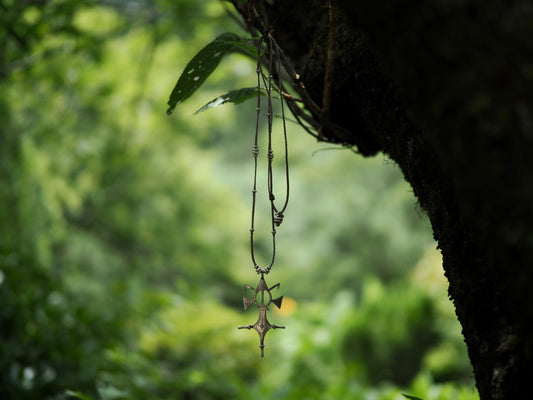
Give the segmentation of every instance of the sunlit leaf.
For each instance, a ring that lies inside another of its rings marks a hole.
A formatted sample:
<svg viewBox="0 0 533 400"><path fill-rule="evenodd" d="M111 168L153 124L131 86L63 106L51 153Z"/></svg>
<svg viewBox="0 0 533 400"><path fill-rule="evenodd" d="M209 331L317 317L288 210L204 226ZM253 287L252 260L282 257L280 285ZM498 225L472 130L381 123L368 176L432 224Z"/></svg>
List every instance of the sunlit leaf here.
<svg viewBox="0 0 533 400"><path fill-rule="evenodd" d="M413 396L401 393L403 394L401 395L410 400L424 400L418 397Z"/></svg>
<svg viewBox="0 0 533 400"><path fill-rule="evenodd" d="M242 88L237 90L233 90L214 99L209 102L202 107L194 113L195 115L214 107L227 103L233 103L238 104L243 102L249 99L257 97L257 87L249 87L247 88ZM263 95L265 94L261 93Z"/></svg>
<svg viewBox="0 0 533 400"><path fill-rule="evenodd" d="M176 106L188 98L204 83L207 78L216 68L224 56L236 48L240 48L247 53L254 55L256 51L254 47L245 43L250 39L244 39L232 33L223 33L197 53L185 68L171 94L168 103L169 107L166 113L170 115Z"/></svg>

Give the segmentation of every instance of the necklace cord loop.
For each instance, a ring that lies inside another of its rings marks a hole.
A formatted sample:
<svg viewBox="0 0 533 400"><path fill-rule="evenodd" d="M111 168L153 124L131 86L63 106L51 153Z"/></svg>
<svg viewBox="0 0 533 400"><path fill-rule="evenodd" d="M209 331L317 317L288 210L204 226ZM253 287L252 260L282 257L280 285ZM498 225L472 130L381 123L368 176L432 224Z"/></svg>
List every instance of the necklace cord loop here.
<svg viewBox="0 0 533 400"><path fill-rule="evenodd" d="M254 173L252 195L252 209L250 235L251 258L255 269L258 274L268 274L274 264L276 253L276 244L275 240L276 232L276 227L279 227L283 221L285 211L288 205L290 189L288 153L288 144L284 106L284 97L282 92L281 63L280 51L277 47L277 45L270 33L260 37L257 41L257 94L256 121L254 141L252 149L252 155L254 159ZM270 202L271 214L272 244L272 254L270 262L265 268L257 264L255 257L254 239L257 184L258 157L259 151L258 141L259 131L259 125L261 110L261 80L266 91L267 103L267 110L266 114L267 120L268 139L267 158L267 180L268 198ZM285 155L284 159L285 165L286 195L282 208L278 209L275 204L273 169L274 152L272 148L273 110L271 91L274 85L277 86L280 100L280 106L283 130L284 146ZM265 53L268 58L267 63L267 67L269 72L268 77L264 75L261 60L261 51L263 42L267 43ZM274 66L274 53L277 52L277 63L276 63L278 82L274 83L272 73Z"/></svg>

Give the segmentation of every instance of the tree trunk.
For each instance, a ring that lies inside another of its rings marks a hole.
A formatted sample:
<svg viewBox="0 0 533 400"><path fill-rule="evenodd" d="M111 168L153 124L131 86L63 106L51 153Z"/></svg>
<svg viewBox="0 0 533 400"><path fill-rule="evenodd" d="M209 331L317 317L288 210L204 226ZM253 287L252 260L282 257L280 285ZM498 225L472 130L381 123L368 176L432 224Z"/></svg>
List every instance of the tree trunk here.
<svg viewBox="0 0 533 400"><path fill-rule="evenodd" d="M306 103L322 140L353 146L366 157L381 151L397 162L431 221L435 238L443 255L445 273L450 283L449 292L462 326L481 399L520 399L529 397L533 344L533 290L529 289L533 256L533 164L530 160L533 147L532 83L533 79L533 6L526 1L442 2L414 2L340 0L330 5L326 0L255 1L256 17L250 17L250 5L234 2L249 26L267 26L299 76L292 84L295 89L310 96Z"/></svg>

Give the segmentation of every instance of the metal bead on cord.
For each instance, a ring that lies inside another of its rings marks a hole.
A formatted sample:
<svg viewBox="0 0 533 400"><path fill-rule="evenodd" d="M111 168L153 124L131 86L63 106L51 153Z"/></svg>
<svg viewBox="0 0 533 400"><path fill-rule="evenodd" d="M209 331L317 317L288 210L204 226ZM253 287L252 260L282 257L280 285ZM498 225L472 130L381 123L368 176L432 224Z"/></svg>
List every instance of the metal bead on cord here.
<svg viewBox="0 0 533 400"><path fill-rule="evenodd" d="M281 61L278 53L276 68L274 65L274 52L279 53L272 37L268 34L259 39L257 45L257 93L256 122L254 142L252 149L252 155L254 159L254 174L252 194L252 206L250 236L251 258L255 269L258 274L265 275L269 273L274 263L276 254L276 227L279 227L283 221L285 211L288 205L290 184L289 179L288 144L285 119L283 95L281 90L282 86L281 75ZM261 110L261 81L262 81L266 92L267 102L267 110L266 114L267 118L268 141L267 156L267 184L271 213L272 253L271 259L268 265L263 267L256 262L254 248L255 217L257 186L257 178L259 147L258 145L259 125ZM272 147L272 140L273 112L271 93L274 85L272 72L274 67L277 69L277 74L278 80L276 89L279 93L284 142L285 158L284 156L285 168L286 194L283 205L279 210L275 204L275 200L272 169L274 154ZM266 44L266 53L269 73L267 78L264 74L261 61L261 50L264 41Z"/></svg>

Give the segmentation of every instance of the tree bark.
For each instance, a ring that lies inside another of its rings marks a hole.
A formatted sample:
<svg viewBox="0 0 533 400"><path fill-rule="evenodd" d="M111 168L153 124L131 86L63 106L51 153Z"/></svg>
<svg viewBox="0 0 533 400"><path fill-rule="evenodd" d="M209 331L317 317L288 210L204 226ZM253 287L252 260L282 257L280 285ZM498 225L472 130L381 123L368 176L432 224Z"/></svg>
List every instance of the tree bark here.
<svg viewBox="0 0 533 400"><path fill-rule="evenodd" d="M454 303L467 345L481 399L520 399L529 397L533 344L533 291L530 287L533 252L533 164L530 160L533 147L532 83L533 79L533 6L526 1L442 2L412 2L339 0L330 4L327 0L255 1L255 13L251 4L233 3L249 26L270 31L300 77L291 83L300 93L304 89L321 111L306 103L322 140L355 147L364 157L384 152L399 165L431 221L435 238L443 255L445 273L449 281L449 294Z"/></svg>

